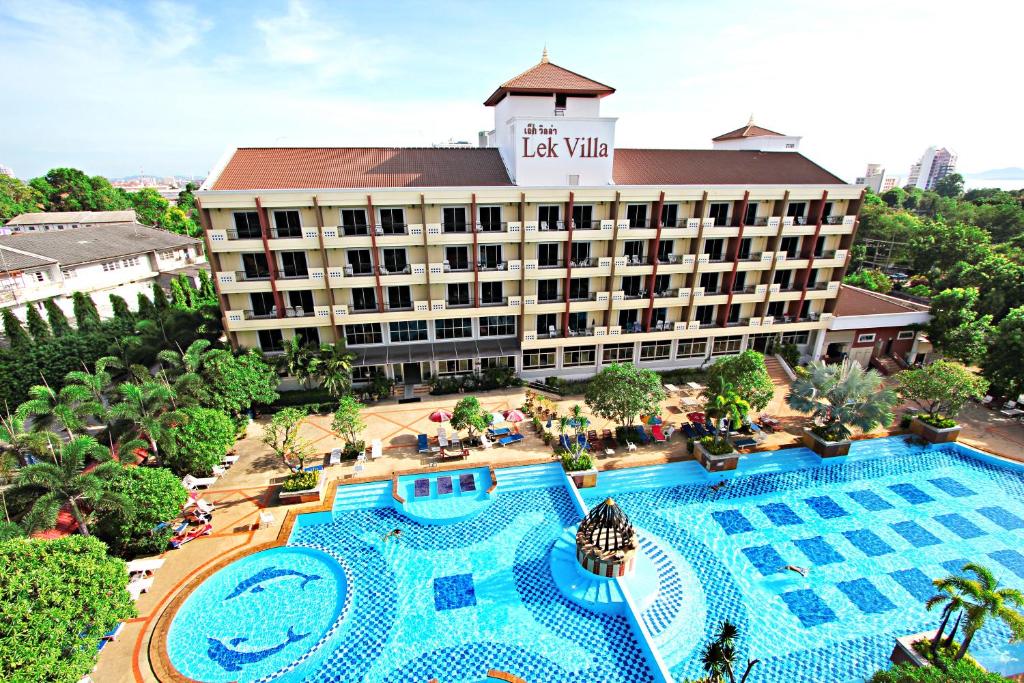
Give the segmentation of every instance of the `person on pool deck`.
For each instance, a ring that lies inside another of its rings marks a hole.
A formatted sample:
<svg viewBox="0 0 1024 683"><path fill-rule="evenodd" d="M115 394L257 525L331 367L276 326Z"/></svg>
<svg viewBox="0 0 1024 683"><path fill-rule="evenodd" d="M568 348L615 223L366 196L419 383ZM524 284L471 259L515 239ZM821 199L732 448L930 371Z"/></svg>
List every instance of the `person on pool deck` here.
<svg viewBox="0 0 1024 683"><path fill-rule="evenodd" d="M792 565L786 565L783 569L795 572L806 578L809 572L809 569Z"/></svg>
<svg viewBox="0 0 1024 683"><path fill-rule="evenodd" d="M392 537L396 537L396 538L400 537L402 533L401 529L396 528L384 535L382 539L385 543L387 541Z"/></svg>

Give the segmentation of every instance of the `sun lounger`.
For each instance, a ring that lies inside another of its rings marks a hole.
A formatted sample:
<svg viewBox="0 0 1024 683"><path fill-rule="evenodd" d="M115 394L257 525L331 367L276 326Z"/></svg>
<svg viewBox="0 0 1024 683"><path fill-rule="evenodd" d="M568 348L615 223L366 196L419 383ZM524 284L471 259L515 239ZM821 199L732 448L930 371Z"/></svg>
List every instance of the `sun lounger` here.
<svg viewBox="0 0 1024 683"><path fill-rule="evenodd" d="M151 573L161 568L165 561L163 558L146 558L133 560L127 563L127 570L130 575Z"/></svg>
<svg viewBox="0 0 1024 683"><path fill-rule="evenodd" d="M578 434L576 440L577 445L581 448L589 450L590 449L590 445L588 441L586 436L582 434Z"/></svg>
<svg viewBox="0 0 1024 683"><path fill-rule="evenodd" d="M692 424L687 422L682 424L681 429L684 435L688 439L694 439L698 438L695 430Z"/></svg>
<svg viewBox="0 0 1024 683"><path fill-rule="evenodd" d="M170 542L171 547L176 549L189 542L204 535L208 535L212 533L213 529L212 525L207 523L191 532L187 532L172 539Z"/></svg>
<svg viewBox="0 0 1024 683"><path fill-rule="evenodd" d="M236 455L229 454L222 457L222 463L229 467L234 464L239 460L240 456Z"/></svg>
<svg viewBox="0 0 1024 683"><path fill-rule="evenodd" d="M664 432L666 440L670 440L673 434L677 431L676 427L672 425L665 426Z"/></svg>
<svg viewBox="0 0 1024 683"><path fill-rule="evenodd" d="M994 397L991 395L987 395L979 402L984 406L991 408Z"/></svg>
<svg viewBox="0 0 1024 683"><path fill-rule="evenodd" d="M590 430L587 434L587 440L590 442L598 442L598 435L596 430Z"/></svg>
<svg viewBox="0 0 1024 683"><path fill-rule="evenodd" d="M756 441L751 438L741 438L739 439L734 439L732 442L734 447L739 448L751 447L756 445Z"/></svg>
<svg viewBox="0 0 1024 683"><path fill-rule="evenodd" d="M209 514L215 510L215 506L207 501L199 497L197 493L192 493L181 510L186 511L193 507L204 513Z"/></svg>
<svg viewBox="0 0 1024 683"><path fill-rule="evenodd" d="M438 446L441 448L448 448L449 444L445 430L443 428L439 428L437 437L438 441Z"/></svg>
<svg viewBox="0 0 1024 683"><path fill-rule="evenodd" d="M499 445L504 446L512 445L521 441L525 438L522 434L512 434L502 438L498 441Z"/></svg>
<svg viewBox="0 0 1024 683"><path fill-rule="evenodd" d="M304 472L323 471L324 467L321 463L321 465L308 466L303 469Z"/></svg>
<svg viewBox="0 0 1024 683"><path fill-rule="evenodd" d="M449 476L444 476L437 479L437 493L440 495L451 494L453 491L453 479Z"/></svg>
<svg viewBox="0 0 1024 683"><path fill-rule="evenodd" d="M488 438L486 434L481 434L480 437L481 446L486 449L492 448L493 442Z"/></svg>
<svg viewBox="0 0 1024 683"><path fill-rule="evenodd" d="M370 455L371 459L379 459L382 455L382 444L379 439L375 439L371 441L371 453Z"/></svg>
<svg viewBox="0 0 1024 683"><path fill-rule="evenodd" d="M429 496L429 480L425 478L421 478L414 481L414 497L418 498Z"/></svg>
<svg viewBox="0 0 1024 683"><path fill-rule="evenodd" d="M217 477L208 477L198 478L191 475L187 475L182 478L182 483L187 489L192 490L208 487L217 481Z"/></svg>
<svg viewBox="0 0 1024 683"><path fill-rule="evenodd" d="M342 456L342 449L336 448L330 451L328 458L328 465L336 465L340 464Z"/></svg>
<svg viewBox="0 0 1024 683"><path fill-rule="evenodd" d="M503 427L496 429L488 429L488 434L492 437L500 437L509 435L511 433L511 429L507 427Z"/></svg>
<svg viewBox="0 0 1024 683"><path fill-rule="evenodd" d="M656 442L665 442L666 438L662 430L661 425L653 425L651 431L653 438Z"/></svg>
<svg viewBox="0 0 1024 683"><path fill-rule="evenodd" d="M611 429L605 428L602 432L602 438L605 440L610 440L614 439L614 435Z"/></svg>
<svg viewBox="0 0 1024 683"><path fill-rule="evenodd" d="M565 434L561 434L559 441L560 447L564 450L568 451L571 447L571 443L569 435Z"/></svg>
<svg viewBox="0 0 1024 683"><path fill-rule="evenodd" d="M129 582L127 586L127 589L133 601L137 601L142 593L149 591L154 582L154 578L139 578Z"/></svg>
<svg viewBox="0 0 1024 683"><path fill-rule="evenodd" d="M704 424L700 423L694 423L694 429L697 434L698 438L703 438L703 437L711 435L712 432Z"/></svg>
<svg viewBox="0 0 1024 683"><path fill-rule="evenodd" d="M429 446L428 437L426 434L419 434L417 437L417 443L418 453L428 453L430 450Z"/></svg>
<svg viewBox="0 0 1024 683"><path fill-rule="evenodd" d="M638 441L643 445L647 445L651 440L645 429L642 426L636 425L633 429L634 434Z"/></svg>
<svg viewBox="0 0 1024 683"><path fill-rule="evenodd" d="M461 492L468 492L477 490L474 476L468 473L459 475L459 484Z"/></svg>

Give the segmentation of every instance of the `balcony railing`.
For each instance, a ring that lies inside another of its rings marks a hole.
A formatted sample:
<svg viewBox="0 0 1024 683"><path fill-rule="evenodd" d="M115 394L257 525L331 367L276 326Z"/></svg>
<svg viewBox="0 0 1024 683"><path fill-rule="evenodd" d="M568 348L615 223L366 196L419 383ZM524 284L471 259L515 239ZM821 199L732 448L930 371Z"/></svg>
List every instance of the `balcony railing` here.
<svg viewBox="0 0 1024 683"><path fill-rule="evenodd" d="M442 229L444 233L470 233L470 227L468 223L460 222L444 222L442 225Z"/></svg>
<svg viewBox="0 0 1024 683"><path fill-rule="evenodd" d="M601 221L597 220L583 221L578 221L572 220L572 226L574 230L597 230L601 229Z"/></svg>
<svg viewBox="0 0 1024 683"><path fill-rule="evenodd" d="M825 217L823 223L830 225L838 225L842 224L844 216L840 215L831 215Z"/></svg>
<svg viewBox="0 0 1024 683"><path fill-rule="evenodd" d="M375 234L379 236L400 235L404 235L408 234L407 225L404 223L393 223L389 224L376 226L375 230Z"/></svg>
<svg viewBox="0 0 1024 683"><path fill-rule="evenodd" d="M597 293L595 292L580 292L575 294L570 293L569 301L574 302L595 301Z"/></svg>
<svg viewBox="0 0 1024 683"><path fill-rule="evenodd" d="M226 231L228 240L251 239L262 239L262 235L260 231L244 231L241 233L236 229L229 229Z"/></svg>
<svg viewBox="0 0 1024 683"><path fill-rule="evenodd" d="M738 288L734 287L732 291L735 294L750 294L755 293L756 289L756 285L748 285Z"/></svg>
<svg viewBox="0 0 1024 683"><path fill-rule="evenodd" d="M550 326L546 329L537 329L536 334L537 338L560 338L562 335L561 330L554 326Z"/></svg>
<svg viewBox="0 0 1024 683"><path fill-rule="evenodd" d="M569 336L572 337L584 336L585 337L594 336L594 327L593 326L589 327L585 327L581 328L575 327L569 327Z"/></svg>
<svg viewBox="0 0 1024 683"><path fill-rule="evenodd" d="M553 297L547 298L538 295L538 303L558 303L564 301L560 293Z"/></svg>
<svg viewBox="0 0 1024 683"><path fill-rule="evenodd" d="M351 307L352 312L357 313L377 312L378 308L376 302L364 302L359 304L353 303Z"/></svg>
<svg viewBox="0 0 1024 683"><path fill-rule="evenodd" d="M446 308L466 308L471 307L475 304L473 298L459 298L455 299L450 299L445 302Z"/></svg>
<svg viewBox="0 0 1024 683"><path fill-rule="evenodd" d="M538 221L538 230L543 231L560 231L566 229L565 222L561 221Z"/></svg>
<svg viewBox="0 0 1024 683"><path fill-rule="evenodd" d="M751 227L763 227L768 225L768 217L755 217L752 221L746 222L746 226Z"/></svg>
<svg viewBox="0 0 1024 683"><path fill-rule="evenodd" d="M569 260L573 268L587 268L596 267L599 265L597 259L589 257L584 257L577 260Z"/></svg>
<svg viewBox="0 0 1024 683"><path fill-rule="evenodd" d="M480 306L506 306L508 303L508 299L505 297L498 298L493 298L481 299Z"/></svg>
<svg viewBox="0 0 1024 683"><path fill-rule="evenodd" d="M626 261L625 266L637 266L650 265L643 254L637 255L625 255Z"/></svg>
<svg viewBox="0 0 1024 683"><path fill-rule="evenodd" d="M507 269L507 261L481 261L478 265L480 271L503 271Z"/></svg>
<svg viewBox="0 0 1024 683"><path fill-rule="evenodd" d="M758 262L762 260L762 256L761 252L750 252L752 253L738 255L738 261L743 262Z"/></svg>
<svg viewBox="0 0 1024 683"><path fill-rule="evenodd" d="M726 327L736 327L745 326L749 325L749 318L741 318L734 321L726 321Z"/></svg>
<svg viewBox="0 0 1024 683"><path fill-rule="evenodd" d="M281 271L278 276L278 279L286 280L293 279L306 279L310 277L308 271L299 271L287 272Z"/></svg>
<svg viewBox="0 0 1024 683"><path fill-rule="evenodd" d="M407 264L393 264L389 266L384 265L378 266L378 271L381 276L405 275L411 273L411 265Z"/></svg>
<svg viewBox="0 0 1024 683"><path fill-rule="evenodd" d="M538 268L541 269L566 268L566 261L561 259L556 259L554 260L547 260L538 263Z"/></svg>
<svg viewBox="0 0 1024 683"><path fill-rule="evenodd" d="M408 311L413 309L413 302L411 301L385 302L385 311Z"/></svg>
<svg viewBox="0 0 1024 683"><path fill-rule="evenodd" d="M824 251L814 253L814 258L826 260L833 259L836 257L836 250L822 250Z"/></svg>
<svg viewBox="0 0 1024 683"><path fill-rule="evenodd" d="M369 236L369 226L365 224L356 224L354 225L347 225L341 226L341 232L343 236Z"/></svg>
<svg viewBox="0 0 1024 683"><path fill-rule="evenodd" d="M247 320L256 320L277 318L277 309L275 307L267 311L258 312L250 309L243 311L244 318ZM295 307L286 307L283 310L285 318L306 317L311 317L315 315L313 308Z"/></svg>
<svg viewBox="0 0 1024 683"><path fill-rule="evenodd" d="M445 259L442 264L443 270L445 272L465 272L472 271L472 266L467 260L466 262L458 261L452 263Z"/></svg>
<svg viewBox="0 0 1024 683"><path fill-rule="evenodd" d="M654 295L656 299L657 298L676 298L679 294L679 289L664 289L666 290L655 291Z"/></svg>
<svg viewBox="0 0 1024 683"><path fill-rule="evenodd" d="M301 239L303 235L301 228L291 229L293 228L280 229L275 227L270 229L270 237L274 239Z"/></svg>
<svg viewBox="0 0 1024 683"><path fill-rule="evenodd" d="M507 232L508 228L507 222L489 221L482 221L475 224L475 228L477 232L493 233L500 232Z"/></svg>
<svg viewBox="0 0 1024 683"><path fill-rule="evenodd" d="M236 281L267 281L271 278L269 272L260 272L252 273L245 271L236 271L235 276Z"/></svg>
<svg viewBox="0 0 1024 683"><path fill-rule="evenodd" d="M626 290L623 294L624 298L628 300L633 300L645 298L648 298L648 294L646 290L642 289L640 290L633 291L631 292Z"/></svg>

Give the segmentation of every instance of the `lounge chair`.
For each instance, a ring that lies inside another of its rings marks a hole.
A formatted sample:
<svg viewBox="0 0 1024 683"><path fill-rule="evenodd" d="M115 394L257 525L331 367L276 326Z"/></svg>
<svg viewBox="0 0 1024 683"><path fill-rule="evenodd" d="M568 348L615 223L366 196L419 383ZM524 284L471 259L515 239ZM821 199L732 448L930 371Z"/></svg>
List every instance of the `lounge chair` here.
<svg viewBox="0 0 1024 683"><path fill-rule="evenodd" d="M733 439L732 443L735 448L740 448L751 447L756 445L756 440L748 437L748 438Z"/></svg>
<svg viewBox="0 0 1024 683"><path fill-rule="evenodd" d="M449 444L445 430L443 428L439 428L437 433L438 445L441 448L446 448Z"/></svg>
<svg viewBox="0 0 1024 683"><path fill-rule="evenodd" d="M564 450L568 451L571 447L571 443L569 435L565 434L561 434L559 440L560 447Z"/></svg>
<svg viewBox="0 0 1024 683"><path fill-rule="evenodd" d="M487 432L492 438L498 438L509 435L511 433L511 429L507 427L501 427L503 428L492 429L488 429Z"/></svg>
<svg viewBox="0 0 1024 683"><path fill-rule="evenodd" d="M146 558L133 560L127 563L127 570L129 575L142 574L150 574L161 568L165 561L163 558Z"/></svg>
<svg viewBox="0 0 1024 683"><path fill-rule="evenodd" d="M193 495L186 502L183 506L182 510L187 512L190 508L195 507L199 511L205 514L210 514L215 510L215 506L202 498L199 498Z"/></svg>
<svg viewBox="0 0 1024 683"><path fill-rule="evenodd" d="M239 460L240 456L232 454L227 454L222 458L222 462L224 465L229 467L234 464Z"/></svg>
<svg viewBox="0 0 1024 683"><path fill-rule="evenodd" d="M499 445L504 446L512 445L521 441L525 438L522 434L511 434L511 435L501 438L498 442Z"/></svg>
<svg viewBox="0 0 1024 683"><path fill-rule="evenodd" d="M611 429L606 428L602 432L602 439L606 440L606 441L614 439L614 435Z"/></svg>
<svg viewBox="0 0 1024 683"><path fill-rule="evenodd" d="M328 458L328 465L336 465L340 464L342 456L342 449L338 448L335 448L330 451Z"/></svg>
<svg viewBox="0 0 1024 683"><path fill-rule="evenodd" d="M596 430L590 430L587 434L587 440L592 443L598 441L598 435Z"/></svg>
<svg viewBox="0 0 1024 683"><path fill-rule="evenodd" d="M382 444L379 439L375 439L371 441L371 452L370 457L375 460L382 456Z"/></svg>
<svg viewBox="0 0 1024 683"><path fill-rule="evenodd" d="M418 453L429 453L430 449L429 446L428 436L425 434L419 434L417 437L417 443Z"/></svg>
<svg viewBox="0 0 1024 683"><path fill-rule="evenodd" d="M635 425L633 429L635 437L640 441L641 445L647 445L651 440L645 429L639 425Z"/></svg>
<svg viewBox="0 0 1024 683"><path fill-rule="evenodd" d="M489 449L493 447L493 442L488 438L486 434L481 434L480 437L481 446L485 449Z"/></svg>
<svg viewBox="0 0 1024 683"><path fill-rule="evenodd" d="M590 449L590 444L588 441L586 436L582 434L578 434L576 440L577 445L582 448L588 450Z"/></svg>
<svg viewBox="0 0 1024 683"><path fill-rule="evenodd" d="M476 491L476 485L474 476L468 473L459 475L459 483L460 491L465 492Z"/></svg>
<svg viewBox="0 0 1024 683"><path fill-rule="evenodd" d="M694 427L691 423L687 422L682 424L681 430L686 438L693 440L699 438L696 431Z"/></svg>
<svg viewBox="0 0 1024 683"><path fill-rule="evenodd" d="M133 601L137 601L142 593L148 592L154 583L154 578L138 578L127 583L127 589Z"/></svg>
<svg viewBox="0 0 1024 683"><path fill-rule="evenodd" d="M637 445L629 441L627 441L626 446L627 446L627 450L628 452L632 452L637 450Z"/></svg>
<svg viewBox="0 0 1024 683"><path fill-rule="evenodd" d="M437 479L437 491L438 495L442 495L451 494L453 491L453 481L451 476L444 476Z"/></svg>
<svg viewBox="0 0 1024 683"><path fill-rule="evenodd" d="M991 405L994 399L993 395L987 395L979 402L984 406L991 408Z"/></svg>
<svg viewBox="0 0 1024 683"><path fill-rule="evenodd" d="M324 465L316 465L304 467L302 471L305 472L321 471L324 469Z"/></svg>
<svg viewBox="0 0 1024 683"><path fill-rule="evenodd" d="M195 490L198 488L202 488L209 487L217 481L217 477L203 477L201 478L190 475L185 475L182 479L182 483L188 490Z"/></svg>
<svg viewBox="0 0 1024 683"><path fill-rule="evenodd" d="M664 433L667 440L670 440L672 436L677 430L673 425L669 425L665 427Z"/></svg>
<svg viewBox="0 0 1024 683"><path fill-rule="evenodd" d="M653 425L651 431L653 438L656 442L665 442L666 438L662 430L661 425Z"/></svg>
<svg viewBox="0 0 1024 683"><path fill-rule="evenodd" d="M218 477L223 476L226 472L227 468L222 465L214 465L211 469L213 477Z"/></svg>
<svg viewBox="0 0 1024 683"><path fill-rule="evenodd" d="M418 498L429 496L429 480L425 478L421 478L414 481L414 497Z"/></svg>
<svg viewBox="0 0 1024 683"><path fill-rule="evenodd" d="M268 510L260 510L258 515L259 523L259 528L263 529L273 526L275 519L272 513Z"/></svg>
<svg viewBox="0 0 1024 683"><path fill-rule="evenodd" d="M189 542L204 535L210 535L213 530L212 524L207 523L191 532L187 532L172 539L170 542L171 547L176 549Z"/></svg>

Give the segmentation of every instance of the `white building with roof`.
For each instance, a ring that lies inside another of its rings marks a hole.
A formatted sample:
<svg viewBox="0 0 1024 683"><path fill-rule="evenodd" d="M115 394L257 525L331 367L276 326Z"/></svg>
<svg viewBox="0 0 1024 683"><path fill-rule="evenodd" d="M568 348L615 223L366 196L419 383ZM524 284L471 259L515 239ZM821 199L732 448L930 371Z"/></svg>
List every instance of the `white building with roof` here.
<svg viewBox="0 0 1024 683"><path fill-rule="evenodd" d="M41 310L43 301L51 298L70 315L72 311L71 297L75 291L88 292L93 298L103 318L112 315L109 294L116 294L125 298L133 308L139 292L150 293L153 282L163 274L174 274L203 261L199 240L133 222L87 225L73 229L23 232L0 236L0 307L11 309L24 321L26 305L37 305Z"/></svg>
<svg viewBox="0 0 1024 683"><path fill-rule="evenodd" d="M104 225L118 223L135 223L137 219L135 210L120 210L118 211L84 211L62 212L37 212L21 214L10 219L4 226L5 230L4 234L19 232L40 232L44 231L73 229L91 225Z"/></svg>
<svg viewBox="0 0 1024 683"><path fill-rule="evenodd" d="M786 152L798 152L801 136L790 136L767 129L755 124L752 115L746 125L742 127L718 136L712 139L713 149L720 150L742 150Z"/></svg>

